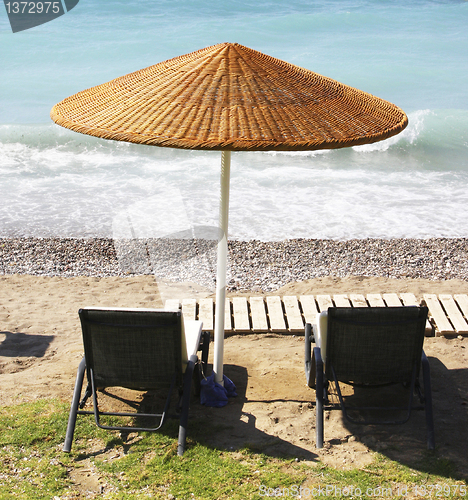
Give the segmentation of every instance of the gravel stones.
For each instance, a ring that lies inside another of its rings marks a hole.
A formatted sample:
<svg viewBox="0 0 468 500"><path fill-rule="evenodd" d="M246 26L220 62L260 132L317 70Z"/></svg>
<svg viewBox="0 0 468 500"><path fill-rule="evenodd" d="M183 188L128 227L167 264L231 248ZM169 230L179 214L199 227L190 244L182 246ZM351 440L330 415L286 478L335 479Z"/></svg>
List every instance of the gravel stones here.
<svg viewBox="0 0 468 500"><path fill-rule="evenodd" d="M343 241L298 239L279 242L230 242L230 254L234 285L240 290L257 286L266 291L274 290L292 281L298 281L327 276L341 277L352 276L374 276L400 278L455 279L468 280L468 239L441 239L359 239ZM250 282L246 287L246 279Z"/></svg>
<svg viewBox="0 0 468 500"><path fill-rule="evenodd" d="M68 277L79 276L114 276L123 275L118 262L113 241L109 239L39 238L0 238L0 274L24 274L50 276L64 276Z"/></svg>
<svg viewBox="0 0 468 500"><path fill-rule="evenodd" d="M357 239L344 241L297 239L278 242L229 241L229 259L228 290L244 290L273 291L290 282L328 276L341 277L352 276L374 276L400 278L453 279L468 280L468 239L433 238L429 239ZM197 239L146 240L79 239L41 238L2 238L0 242L0 274L26 274L50 276L125 276L139 274L153 274L157 277L175 281L193 281L212 289L215 285L216 242Z"/></svg>

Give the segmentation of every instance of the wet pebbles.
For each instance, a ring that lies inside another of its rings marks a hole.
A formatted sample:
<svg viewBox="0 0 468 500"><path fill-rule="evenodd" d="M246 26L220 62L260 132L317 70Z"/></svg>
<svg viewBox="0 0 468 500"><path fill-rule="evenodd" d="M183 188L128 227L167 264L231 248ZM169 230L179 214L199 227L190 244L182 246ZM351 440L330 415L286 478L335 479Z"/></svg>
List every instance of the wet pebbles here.
<svg viewBox="0 0 468 500"><path fill-rule="evenodd" d="M423 240L409 239L368 239L343 241L298 239L279 242L239 241L229 241L229 274L228 289L233 290L255 290L272 291L290 282L326 276L344 277L352 275L402 278L457 279L468 280L468 239L451 239L436 238ZM26 238L2 238L0 242L0 274L24 274L48 276L125 276L139 274L150 274L173 281L192 281L208 286L214 286L216 261L216 241L186 239L172 240L116 240L100 238L92 239Z"/></svg>

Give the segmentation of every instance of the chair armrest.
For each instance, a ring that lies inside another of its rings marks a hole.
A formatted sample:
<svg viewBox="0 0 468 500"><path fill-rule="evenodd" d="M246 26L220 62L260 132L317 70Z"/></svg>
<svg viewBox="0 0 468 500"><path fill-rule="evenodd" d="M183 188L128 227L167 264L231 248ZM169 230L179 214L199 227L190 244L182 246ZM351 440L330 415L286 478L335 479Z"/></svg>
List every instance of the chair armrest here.
<svg viewBox="0 0 468 500"><path fill-rule="evenodd" d="M315 331L314 331L316 346L321 348L321 356L324 363L326 363L327 351L327 341L328 319L328 311L323 311L317 315L317 323L315 326Z"/></svg>
<svg viewBox="0 0 468 500"><path fill-rule="evenodd" d="M313 340L313 336L312 331L313 327L310 323L306 323L305 326L305 354L306 372L307 370L307 364L310 363L311 355L311 344Z"/></svg>
<svg viewBox="0 0 468 500"><path fill-rule="evenodd" d="M192 355L196 355L200 344L201 337L203 325L203 322L198 320L184 320L185 339L187 359L190 359Z"/></svg>
<svg viewBox="0 0 468 500"><path fill-rule="evenodd" d="M315 380L316 376L315 371L315 357L311 356L312 350L312 344L315 340L315 337L313 333L316 326L306 322L305 329L305 371L307 383L308 386L314 388L315 386ZM315 353L316 347L314 347L314 355Z"/></svg>

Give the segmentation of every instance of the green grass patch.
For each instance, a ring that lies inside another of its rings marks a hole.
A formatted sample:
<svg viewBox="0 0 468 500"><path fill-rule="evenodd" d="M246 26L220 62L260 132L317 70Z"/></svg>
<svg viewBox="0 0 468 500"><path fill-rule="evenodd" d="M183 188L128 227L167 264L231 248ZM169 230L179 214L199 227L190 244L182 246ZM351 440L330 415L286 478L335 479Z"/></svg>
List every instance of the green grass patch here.
<svg viewBox="0 0 468 500"><path fill-rule="evenodd" d="M207 422L191 421L187 451L182 458L177 456L177 421L169 421L163 432L131 434L124 440L118 432L101 430L95 426L92 417L80 416L76 428L72 453L66 454L61 451L66 429L69 405L55 400L41 400L36 402L0 409L0 499L79 499L84 498L129 499L255 499L279 497L306 498L467 498L466 482L458 478L453 463L429 453L423 458L417 468L410 468L377 454L373 463L362 469L344 471L325 466L319 462L299 462L286 458L282 459L270 457L251 447L234 451L216 449L202 444Z"/></svg>

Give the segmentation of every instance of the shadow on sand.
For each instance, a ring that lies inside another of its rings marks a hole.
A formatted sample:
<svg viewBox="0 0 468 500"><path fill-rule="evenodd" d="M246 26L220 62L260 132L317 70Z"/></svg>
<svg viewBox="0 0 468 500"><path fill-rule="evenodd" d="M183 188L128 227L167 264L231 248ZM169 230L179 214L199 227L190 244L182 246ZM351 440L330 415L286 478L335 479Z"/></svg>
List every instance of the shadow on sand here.
<svg viewBox="0 0 468 500"><path fill-rule="evenodd" d="M435 432L436 436L436 451L427 451L425 411L412 411L409 422L399 425L367 425L353 424L344 419L339 405L329 410L325 420L325 440L330 450L342 444L340 436L330 435L330 425L327 433L327 421L334 419L340 420L344 431L343 435L353 436L371 450L378 452L392 460L420 471L455 479L468 479L468 462L466 451L468 440L468 407L467 403L468 387L468 370L448 370L442 362L436 358L430 357ZM232 451L247 448L273 457L298 458L302 460L319 461L319 452L315 452L315 442L302 447L286 439L268 434L257 427L257 417L245 410L248 402L253 403L245 396L248 383L248 373L246 368L233 365L225 365L225 374L235 382L239 397L231 399L225 408L203 408L198 405L191 414L193 418L204 418L207 423L205 432L198 430L193 434L189 432L192 437L214 447ZM315 436L315 393L311 388L309 403L303 400L266 398L254 402L270 406L276 403L287 403L295 406L302 405L308 414L308 429L293 429L296 433L304 430L314 442ZM350 399L361 396L358 389ZM274 409L270 418L275 418Z"/></svg>
<svg viewBox="0 0 468 500"><path fill-rule="evenodd" d="M47 352L49 347L55 337L51 335L43 335L27 334L19 332L0 331L0 374L15 373L22 371L29 367L39 358L47 359L55 354L51 351Z"/></svg>
<svg viewBox="0 0 468 500"><path fill-rule="evenodd" d="M0 356L7 357L43 357L55 336L50 335L39 335L27 334L19 332L1 331L0 334Z"/></svg>
<svg viewBox="0 0 468 500"><path fill-rule="evenodd" d="M247 448L255 452L259 452L273 457L294 458L313 461L318 460L318 454L311 450L310 446L298 446L287 439L266 433L259 428L256 415L248 411L248 403L264 404L265 408L263 418L277 419L274 412L275 405L289 405L295 408L304 406L309 412L312 406L309 401L296 399L267 398L253 401L245 397L249 380L248 370L244 367L230 364L225 364L224 373L235 383L238 396L230 399L228 405L222 408L212 408L195 405L191 411L191 418L198 419L203 419L208 423L202 429L198 426L193 437L210 446L231 451ZM313 436L313 420L309 420L310 428L303 430ZM298 431L291 427L291 433Z"/></svg>
<svg viewBox="0 0 468 500"><path fill-rule="evenodd" d="M429 473L436 473L450 478L468 479L468 462L466 452L468 440L468 408L467 404L468 386L468 369L450 370L437 358L430 357L431 378L433 403L436 451L427 451L427 441L425 411L412 410L409 422L399 425L367 425L353 424L344 418L339 407L330 411L339 413L345 428L354 436L372 450L380 453L397 462L418 470ZM367 391L355 387L353 395L346 398L351 406L354 400L362 399L362 394ZM390 397L383 404L400 404ZM328 434L325 421L325 440L334 438ZM413 403L419 403L416 396ZM404 405L406 400L402 398Z"/></svg>

